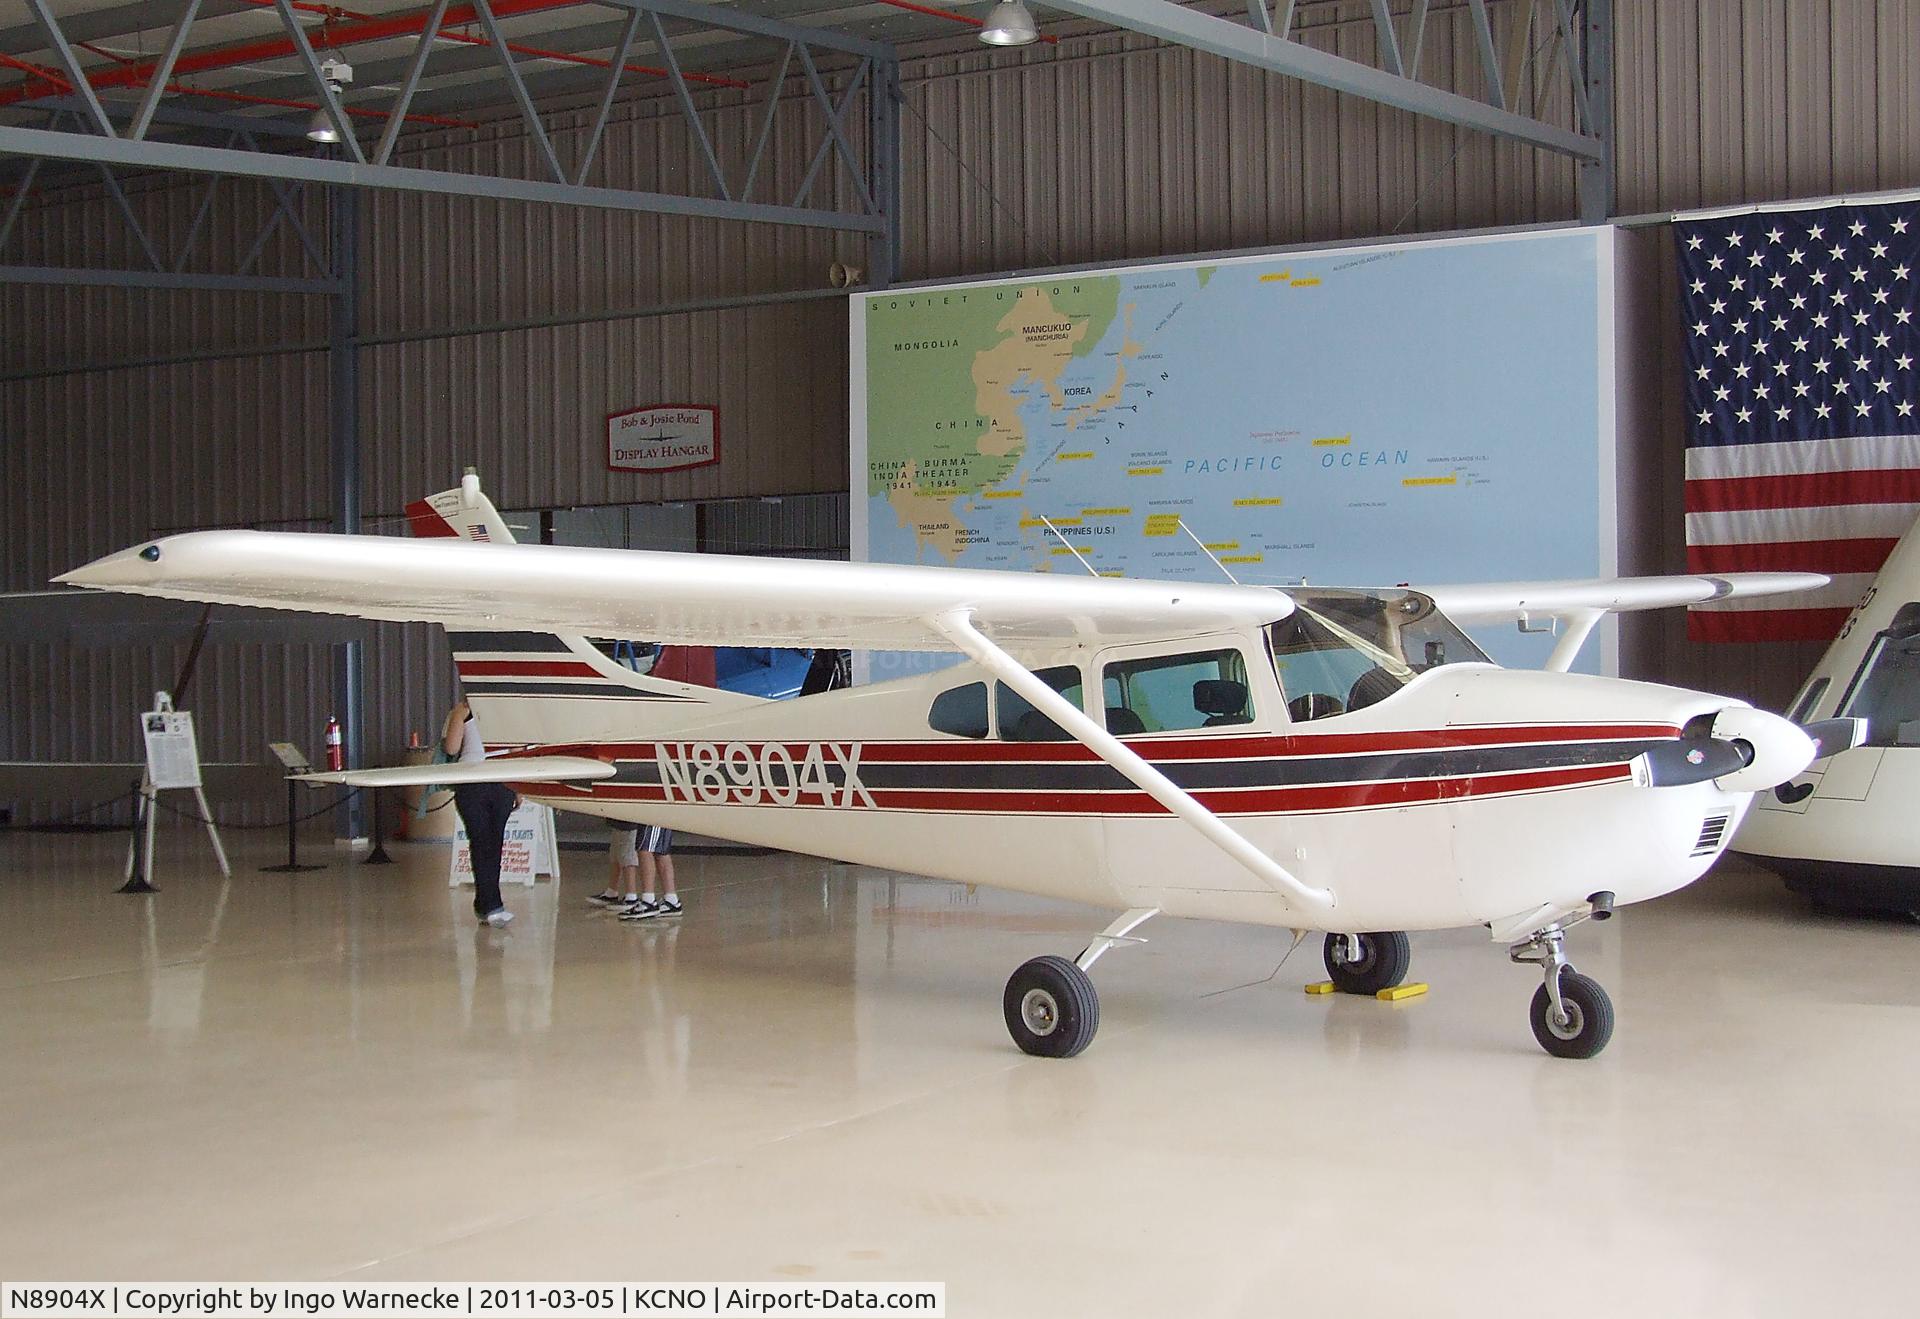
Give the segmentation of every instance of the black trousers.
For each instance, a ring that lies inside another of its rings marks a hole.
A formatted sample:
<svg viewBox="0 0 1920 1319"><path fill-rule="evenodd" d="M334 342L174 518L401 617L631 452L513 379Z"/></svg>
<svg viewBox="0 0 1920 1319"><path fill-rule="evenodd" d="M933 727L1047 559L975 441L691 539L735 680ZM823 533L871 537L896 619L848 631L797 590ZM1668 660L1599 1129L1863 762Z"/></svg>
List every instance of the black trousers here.
<svg viewBox="0 0 1920 1319"><path fill-rule="evenodd" d="M506 784L469 784L455 787L455 804L467 832L475 887L474 910L483 917L503 906L499 881L505 830L515 805L515 793Z"/></svg>

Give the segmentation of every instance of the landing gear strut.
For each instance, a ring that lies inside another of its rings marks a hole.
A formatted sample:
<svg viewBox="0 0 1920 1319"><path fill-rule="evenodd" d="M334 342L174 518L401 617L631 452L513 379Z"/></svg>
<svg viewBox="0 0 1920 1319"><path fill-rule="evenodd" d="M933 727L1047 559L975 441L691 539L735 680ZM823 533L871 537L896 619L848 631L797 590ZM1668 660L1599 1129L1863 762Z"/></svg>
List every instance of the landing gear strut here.
<svg viewBox="0 0 1920 1319"><path fill-rule="evenodd" d="M1404 931L1326 935L1323 950L1323 961L1330 980L1339 992L1369 996L1404 982L1410 964L1410 944Z"/></svg>
<svg viewBox="0 0 1920 1319"><path fill-rule="evenodd" d="M1146 942L1129 932L1157 913L1158 909L1132 909L1120 916L1073 960L1054 955L1035 958L1021 965L1008 981L1003 997L1003 1010L1009 1033L1022 1051L1039 1057L1068 1058L1081 1053L1092 1041L1099 1025L1099 999L1087 971L1100 956L1116 946Z"/></svg>
<svg viewBox="0 0 1920 1319"><path fill-rule="evenodd" d="M1575 971L1565 958L1564 935L1566 927L1581 918L1551 925L1509 950L1511 961L1538 965L1543 969L1543 983L1536 991L1530 1006L1530 1019L1537 1042L1551 1055L1562 1058L1583 1059L1598 1055L1610 1041L1614 1025L1614 1013L1610 998L1598 982ZM1600 920L1611 914L1611 894L1598 895L1591 916Z"/></svg>

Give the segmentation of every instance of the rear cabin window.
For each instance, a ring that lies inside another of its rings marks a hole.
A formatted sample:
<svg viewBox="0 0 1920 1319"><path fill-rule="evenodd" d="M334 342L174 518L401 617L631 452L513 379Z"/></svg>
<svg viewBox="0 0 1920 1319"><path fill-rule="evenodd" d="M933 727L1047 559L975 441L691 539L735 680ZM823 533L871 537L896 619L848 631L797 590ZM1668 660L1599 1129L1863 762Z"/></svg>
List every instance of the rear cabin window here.
<svg viewBox="0 0 1920 1319"><path fill-rule="evenodd" d="M941 692L933 701L929 715L929 725L934 731L967 738L984 739L990 731L987 687L981 681Z"/></svg>
<svg viewBox="0 0 1920 1319"><path fill-rule="evenodd" d="M1071 741L1069 734L1050 718L1038 711L1022 696L1004 683L995 682L995 695L999 734L1001 740L1013 742ZM1078 666L1059 666L1035 671L1035 676L1077 708L1082 707L1082 676Z"/></svg>
<svg viewBox="0 0 1920 1319"><path fill-rule="evenodd" d="M1103 689L1108 730L1118 736L1236 725L1252 722L1253 714L1244 661L1238 649L1146 657L1107 664L1103 670Z"/></svg>

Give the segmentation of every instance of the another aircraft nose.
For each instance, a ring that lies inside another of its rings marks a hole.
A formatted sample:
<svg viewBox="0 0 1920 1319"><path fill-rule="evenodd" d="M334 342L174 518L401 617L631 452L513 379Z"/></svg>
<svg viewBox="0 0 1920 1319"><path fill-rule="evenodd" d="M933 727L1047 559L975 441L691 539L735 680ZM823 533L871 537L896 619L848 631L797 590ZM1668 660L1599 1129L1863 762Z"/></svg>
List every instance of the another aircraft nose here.
<svg viewBox="0 0 1920 1319"><path fill-rule="evenodd" d="M150 543L102 557L54 578L56 584L102 589L112 589L143 584L153 579L158 565L164 560L164 548L158 543Z"/></svg>

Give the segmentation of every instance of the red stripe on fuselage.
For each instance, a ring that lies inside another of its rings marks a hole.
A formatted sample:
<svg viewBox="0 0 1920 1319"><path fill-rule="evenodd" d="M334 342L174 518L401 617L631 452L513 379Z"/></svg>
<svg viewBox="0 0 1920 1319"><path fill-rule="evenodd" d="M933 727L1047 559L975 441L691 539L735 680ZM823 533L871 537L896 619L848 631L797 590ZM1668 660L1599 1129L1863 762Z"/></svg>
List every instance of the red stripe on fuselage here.
<svg viewBox="0 0 1920 1319"><path fill-rule="evenodd" d="M543 660L512 660L478 661L456 659L456 666L462 677L511 676L538 676L599 678L604 676L589 664L577 661Z"/></svg>
<svg viewBox="0 0 1920 1319"><path fill-rule="evenodd" d="M1222 816L1268 815L1382 808L1570 788L1628 780L1632 773L1625 763L1429 780L1398 780L1343 785L1203 790L1193 794L1204 806ZM768 800L709 803L680 794L670 797L661 785L597 784L582 788L566 785L579 796L601 801L725 807L767 806L873 810L998 815L1146 816L1171 814L1145 793L1137 790L1101 792L1038 792L1022 789L863 789L876 805L844 807L803 796L791 805ZM549 786L527 785L535 794L553 796Z"/></svg>
<svg viewBox="0 0 1920 1319"><path fill-rule="evenodd" d="M1453 749L1573 742L1643 741L1678 737L1677 725L1493 726L1382 733L1327 734L1294 736L1127 737L1122 742L1151 761L1263 759ZM722 746L737 741L755 749L778 742L799 761L809 746L858 744L861 763L1100 763L1100 756L1078 742L1025 743L994 741L874 742L851 735L800 740L710 738L693 729L685 739L664 738L656 742L572 744L528 749L527 754L576 754L608 760L654 760L661 743L678 747L707 741Z"/></svg>

